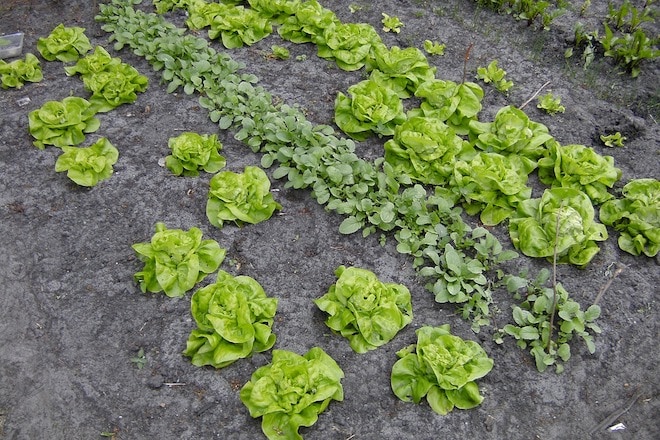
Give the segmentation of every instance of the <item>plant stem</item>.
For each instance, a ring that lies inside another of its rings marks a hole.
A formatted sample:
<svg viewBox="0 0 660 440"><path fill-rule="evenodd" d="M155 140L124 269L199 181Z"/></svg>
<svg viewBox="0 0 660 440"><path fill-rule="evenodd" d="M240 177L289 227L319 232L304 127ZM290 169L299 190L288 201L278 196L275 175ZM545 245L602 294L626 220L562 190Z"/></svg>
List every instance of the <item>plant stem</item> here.
<svg viewBox="0 0 660 440"><path fill-rule="evenodd" d="M470 58L470 54L472 49L474 45L474 43L470 43L465 53L464 58L463 75L462 82L460 83L465 83L466 78L467 74L467 64Z"/></svg>
<svg viewBox="0 0 660 440"><path fill-rule="evenodd" d="M521 110L527 105L546 87L552 82L550 81L548 81L542 85L532 96L519 107Z"/></svg>

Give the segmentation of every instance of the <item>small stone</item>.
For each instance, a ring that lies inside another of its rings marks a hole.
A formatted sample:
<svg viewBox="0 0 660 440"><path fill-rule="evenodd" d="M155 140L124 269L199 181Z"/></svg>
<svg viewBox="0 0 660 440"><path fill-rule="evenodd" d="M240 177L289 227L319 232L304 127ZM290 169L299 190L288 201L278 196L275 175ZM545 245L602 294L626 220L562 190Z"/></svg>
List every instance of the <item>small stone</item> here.
<svg viewBox="0 0 660 440"><path fill-rule="evenodd" d="M158 374L151 377L147 380L147 386L152 389L159 389L163 386L164 380L163 376L162 376Z"/></svg>

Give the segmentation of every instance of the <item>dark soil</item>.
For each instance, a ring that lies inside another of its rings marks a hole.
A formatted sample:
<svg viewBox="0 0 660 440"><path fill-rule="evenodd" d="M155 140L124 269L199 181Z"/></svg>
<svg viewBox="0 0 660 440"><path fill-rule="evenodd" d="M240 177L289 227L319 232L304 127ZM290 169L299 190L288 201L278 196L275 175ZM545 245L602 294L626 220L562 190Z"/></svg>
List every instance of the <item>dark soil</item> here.
<svg viewBox="0 0 660 440"><path fill-rule="evenodd" d="M136 102L100 116L101 127L87 142L106 135L121 153L113 176L92 189L81 188L53 168L59 149L37 150L27 129L27 112L70 95L87 97L79 78L66 76L61 62L43 62L44 81L0 92L0 234L3 238L0 258L0 439L98 439L104 433L118 439L262 439L260 420L252 419L237 395L254 370L270 361L269 351L219 370L195 367L181 354L194 323L190 314L190 295L178 300L159 294L142 295L132 277L141 267L130 245L149 240L159 220L171 228L198 227L228 250L223 270L253 277L280 302L274 328L278 348L301 353L320 345L345 371L345 401L332 403L313 427L300 430L305 439L583 439L660 439L658 391L658 259L627 255L618 248L614 231L585 270L560 265L557 278L586 309L619 266L623 268L602 297L601 335L597 336L595 355L577 340L564 374L538 373L529 354L507 339L502 346L492 342L493 327L474 334L451 305L436 304L412 270L410 258L396 252L393 238L381 247L377 236L341 235L337 231L342 218L318 205L307 192L284 188L283 181L273 181L276 200L284 206L279 214L264 223L239 228L229 225L220 230L210 225L204 213L209 175L178 179L158 163L168 153L167 140L184 130L219 134L230 170L260 164L260 157L211 122L194 95L167 94L158 74L144 60L128 52L113 52L107 35L94 20L98 2L66 0L4 0L0 6L0 33L26 32L24 51L36 53L36 42L59 24L84 27L94 45L102 45L149 77L150 87ZM432 58L439 78L461 81L465 48L474 43L467 77L496 58L516 85L506 97L487 85L482 121L507 104L522 105L545 81L566 107L564 115L548 116L531 104L524 109L532 119L547 125L559 142L592 145L602 154L613 156L624 177L616 188L633 178L659 177L658 62L645 64L639 77L633 80L609 60L598 57L585 72L577 55L567 61L564 57L577 19L597 27L607 2L593 2L587 18L571 11L555 21L549 32L475 6L475 1L368 1L326 0L320 3L336 12L342 21L366 22L381 30L381 11L399 17L405 25L400 34L380 33L388 45L419 46L426 38L447 43L446 55ZM486 400L477 409L440 416L427 406L401 402L390 391L389 375L398 350L415 341L415 330L423 325L450 324L454 334L480 342L495 362L494 370L479 382ZM412 291L415 320L387 345L366 354L355 354L344 339L330 332L313 302L335 281L334 269L341 264L372 269L383 281L403 283ZM229 52L259 78L264 87L284 101L304 106L312 123L331 123L335 94L362 79L363 72L347 73L316 57L311 45L292 45L273 35L250 48ZM506 292L497 292L495 329L509 322L512 300ZM628 139L624 148L605 148L597 136L620 130ZM284 62L265 58L273 43L290 47L292 58ZM373 139L358 146L365 157L382 155L382 143ZM521 258L512 269L549 267L547 262ZM131 359L143 348L147 364L140 370ZM497 235L510 247L505 228L498 228ZM169 18L181 24L181 14L170 14ZM352 15L349 4L363 6ZM620 422L623 430L607 430Z"/></svg>

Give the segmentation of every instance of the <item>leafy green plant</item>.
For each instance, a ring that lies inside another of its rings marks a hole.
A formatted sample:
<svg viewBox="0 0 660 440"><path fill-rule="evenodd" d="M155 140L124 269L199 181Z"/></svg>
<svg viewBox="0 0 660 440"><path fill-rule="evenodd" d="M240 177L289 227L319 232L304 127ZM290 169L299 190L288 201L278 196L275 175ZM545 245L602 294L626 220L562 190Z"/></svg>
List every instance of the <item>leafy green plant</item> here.
<svg viewBox="0 0 660 440"><path fill-rule="evenodd" d="M284 350L273 350L272 362L256 370L250 379L240 391L240 399L248 409L253 418L262 417L262 431L269 440L303 440L298 431L301 426L311 427L318 419L319 414L323 412L333 400L342 401L344 396L341 380L345 375L337 363L319 347L313 347L303 356Z"/></svg>
<svg viewBox="0 0 660 440"><path fill-rule="evenodd" d="M492 83L498 91L505 93L513 86L513 82L505 79L506 72L498 66L498 60L494 60L486 67L479 67L477 70L477 78L487 83Z"/></svg>
<svg viewBox="0 0 660 440"><path fill-rule="evenodd" d="M143 348L140 348L137 353L136 356L132 357L130 360L139 370L143 369L147 362L146 356Z"/></svg>
<svg viewBox="0 0 660 440"><path fill-rule="evenodd" d="M301 4L301 0L247 0L251 8L257 11L262 15L267 17L272 21L278 24L280 24L289 17L295 15Z"/></svg>
<svg viewBox="0 0 660 440"><path fill-rule="evenodd" d="M524 200L518 206L509 223L509 233L515 247L529 257L545 257L551 260L556 253L558 263L570 263L584 268L600 250L596 242L606 240L608 236L605 226L597 222L591 200L585 193L573 188L554 188L545 190L541 198Z"/></svg>
<svg viewBox="0 0 660 440"><path fill-rule="evenodd" d="M87 37L84 33L86 29L79 27L66 27L62 24L58 24L47 37L39 38L37 42L37 48L43 58L49 61L59 60L65 62L73 62L92 49L92 47Z"/></svg>
<svg viewBox="0 0 660 440"><path fill-rule="evenodd" d="M457 136L454 130L436 118L413 116L395 127L394 137L384 143L385 159L398 174L405 174L413 180L428 184L443 185L449 182L453 175L455 162L460 159L468 159L476 154L468 142Z"/></svg>
<svg viewBox="0 0 660 440"><path fill-rule="evenodd" d="M367 59L366 70L372 74L370 78L395 91L400 98L409 98L421 83L434 79L436 68L430 66L427 59L419 49L412 47L402 49L397 46L389 48L382 43L374 46L373 55Z"/></svg>
<svg viewBox="0 0 660 440"><path fill-rule="evenodd" d="M348 87L348 96L339 91L335 101L335 122L340 129L356 140L363 140L375 133L381 136L389 136L393 134L395 126L403 122L406 118L402 102L396 92L391 89L382 87L374 80L368 79Z"/></svg>
<svg viewBox="0 0 660 440"><path fill-rule="evenodd" d="M520 109L513 106L506 106L499 109L493 121L487 122L471 121L469 125L470 131L470 138L474 141L475 146L487 152L493 152L508 156L513 155L517 156L526 163L526 167L536 168L536 162L545 154L547 149L546 145L553 139L545 125L533 121Z"/></svg>
<svg viewBox="0 0 660 440"><path fill-rule="evenodd" d="M0 59L0 80L3 89L12 88L20 89L27 82L39 82L43 79L43 75L39 59L31 53L27 53L25 57L8 63Z"/></svg>
<svg viewBox="0 0 660 440"><path fill-rule="evenodd" d="M581 145L568 145L562 146L556 141L551 143L548 149L547 156L539 160L539 179L544 183L553 187L561 187L574 188L586 193L595 204L600 204L614 197L608 191L621 177L622 171L615 167L613 157L600 155L592 148Z"/></svg>
<svg viewBox="0 0 660 440"><path fill-rule="evenodd" d="M428 54L433 55L440 56L444 55L444 52L446 48L446 44L441 44L441 43L429 40L425 40L423 44L424 49Z"/></svg>
<svg viewBox="0 0 660 440"><path fill-rule="evenodd" d="M82 186L91 187L111 176L113 172L113 166L119 158L119 151L109 142L107 138L103 137L89 147L62 146L63 154L59 156L55 164L55 171L60 172L67 171L67 176L78 185Z"/></svg>
<svg viewBox="0 0 660 440"><path fill-rule="evenodd" d="M621 36L616 36L605 22L604 24L605 34L599 41L603 48L605 56L615 58L613 59L628 70L633 78L637 77L641 71L641 63L645 60L652 60L660 57L660 50L656 48L660 40L657 38L650 39L642 29L638 28L632 33L626 33Z"/></svg>
<svg viewBox="0 0 660 440"><path fill-rule="evenodd" d="M33 143L38 149L44 149L46 145L54 145L59 147L80 145L85 139L85 133L95 132L100 126L100 121L95 116L96 112L91 103L83 98L71 96L59 101L48 101L41 108L31 111L28 115L30 134L36 139Z"/></svg>
<svg viewBox="0 0 660 440"><path fill-rule="evenodd" d="M271 48L272 52L270 57L281 60L285 60L289 58L290 56L290 52L286 47L277 45L272 45Z"/></svg>
<svg viewBox="0 0 660 440"><path fill-rule="evenodd" d="M193 132L184 132L179 135L168 140L168 145L172 154L165 157L165 163L168 169L174 174L178 176L198 176L200 170L210 173L216 173L226 165L226 160L218 153L222 149L222 145L216 135L203 135Z"/></svg>
<svg viewBox="0 0 660 440"><path fill-rule="evenodd" d="M406 287L400 284L381 282L373 272L360 268L340 266L335 272L338 279L323 296L313 301L320 309L329 315L325 322L333 330L349 340L351 348L358 353L364 353L382 346L394 338L398 332L411 322L413 317L410 292Z"/></svg>
<svg viewBox="0 0 660 440"><path fill-rule="evenodd" d="M617 132L613 133L609 135L600 135L600 139L604 144L605 146L610 147L624 147L624 142L627 138L617 131Z"/></svg>
<svg viewBox="0 0 660 440"><path fill-rule="evenodd" d="M570 343L574 337L580 337L585 342L590 353L594 353L596 348L592 336L601 332L600 328L595 322L600 315L600 307L594 304L582 312L580 304L570 298L568 293L560 283L553 288L545 286L551 273L544 268L534 281L523 277L509 276L506 280L507 289L520 300L520 290L524 291L523 303L513 307L513 317L515 324L508 324L497 331L494 337L496 343L501 344L506 335L515 337L518 348L528 349L534 358L538 371L543 372L550 366L554 365L557 373L564 372L564 364L571 358L571 348ZM556 337L553 336L553 327L556 327Z"/></svg>
<svg viewBox="0 0 660 440"><path fill-rule="evenodd" d="M547 113L552 115L558 113L564 113L565 107L561 104L561 100L559 97L555 97L552 93L549 92L544 95L538 98L537 108L544 110Z"/></svg>
<svg viewBox="0 0 660 440"><path fill-rule="evenodd" d="M156 231L149 242L138 243L131 245L139 260L144 263L143 269L135 274L134 278L138 283L143 293L150 292L157 293L163 291L169 297L182 297L207 275L216 271L224 259L226 251L220 247L216 241L210 239L204 240L202 232L199 228L193 227L186 231L179 229L168 229L162 221L155 224Z"/></svg>
<svg viewBox="0 0 660 440"><path fill-rule="evenodd" d="M191 296L191 313L198 327L190 333L183 355L191 358L191 362L197 366L211 365L216 368L223 368L236 361L250 356L254 353L266 351L274 345L276 337L272 332L273 319L277 308L278 300L267 296L260 284L252 278L245 276L233 276L220 270L214 283L200 289Z"/></svg>
<svg viewBox="0 0 660 440"><path fill-rule="evenodd" d="M295 14L290 16L283 21L282 25L278 28L278 32L283 39L291 41L295 43L319 42L324 40L324 30L330 26L341 23L334 12L320 5L317 0L308 0L302 2L299 7L295 10Z"/></svg>
<svg viewBox="0 0 660 440"><path fill-rule="evenodd" d="M274 200L270 190L270 182L265 172L260 168L252 166L246 166L243 173L236 173L229 171L218 172L211 180L206 209L207 216L212 225L221 228L226 221L233 221L240 226L246 223L255 224L270 218L276 209L281 209L281 205Z"/></svg>
<svg viewBox="0 0 660 440"><path fill-rule="evenodd" d="M442 415L446 415L455 408L462 409L473 409L483 401L476 380L483 377L493 369L493 361L477 342L462 339L450 333L450 326L446 324L439 327L424 326L416 330L418 342L397 352L399 359L393 366L391 374L391 386L395 396L404 401L418 403L425 397L433 411Z"/></svg>
<svg viewBox="0 0 660 440"><path fill-rule="evenodd" d="M210 28L208 32L209 38L214 39L220 38L224 46L229 49L239 48L245 45L249 46L264 38L272 33L272 26L268 18L260 14L255 10L229 4L225 5L221 3L218 13L214 15L210 22Z"/></svg>
<svg viewBox="0 0 660 440"><path fill-rule="evenodd" d="M371 25L364 23L350 23L332 22L328 27L324 29L322 38L315 38L314 42L317 46L317 53L319 57L330 60L334 60L339 68L348 71L360 70L364 66L372 52L374 46L381 44L381 39L377 32Z"/></svg>
<svg viewBox="0 0 660 440"><path fill-rule="evenodd" d="M600 209L600 219L604 224L614 227L619 233L618 244L621 249L633 255L639 255L643 253L650 257L655 257L660 250L660 181L650 178L632 180L625 185L622 190L623 197L605 202Z"/></svg>
<svg viewBox="0 0 660 440"><path fill-rule="evenodd" d="M482 108L481 101L484 95L483 89L475 83L471 82L456 83L452 81L434 79L423 83L415 90L415 96L422 100L420 107L409 112L409 117L421 115L438 119L451 127L460 135L465 135L469 133L469 123L475 119Z"/></svg>
<svg viewBox="0 0 660 440"><path fill-rule="evenodd" d="M519 203L531 197L531 187L527 186L528 176L533 170L533 164L514 155L506 156L496 153L480 152L469 161L457 161L454 168L455 185L465 201L464 206L467 212L472 215L479 213L481 221L486 225L495 225L500 223L511 216Z"/></svg>
<svg viewBox="0 0 660 440"><path fill-rule="evenodd" d="M400 33L401 29L405 24L396 16L391 16L385 13L382 13L382 19L381 23L383 24L383 31L388 32Z"/></svg>
<svg viewBox="0 0 660 440"><path fill-rule="evenodd" d="M611 2L608 3L608 8L607 21L613 24L616 28L630 32L634 32L639 26L646 22L653 22L655 13L651 7L655 0L645 0L643 7L640 9L636 8L629 0L624 0L618 8Z"/></svg>

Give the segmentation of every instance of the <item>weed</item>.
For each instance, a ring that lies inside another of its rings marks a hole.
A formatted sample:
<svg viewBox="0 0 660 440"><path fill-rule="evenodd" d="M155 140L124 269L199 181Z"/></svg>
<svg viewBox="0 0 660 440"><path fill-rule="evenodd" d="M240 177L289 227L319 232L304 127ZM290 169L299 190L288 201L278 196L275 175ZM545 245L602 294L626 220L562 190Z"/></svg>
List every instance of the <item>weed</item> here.
<svg viewBox="0 0 660 440"><path fill-rule="evenodd" d="M135 364L138 369L141 370L146 365L147 361L145 353L143 348L140 348L137 353L136 356L131 358L130 361Z"/></svg>

